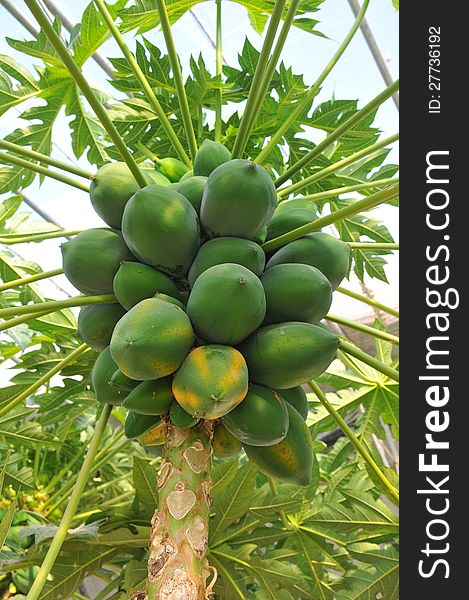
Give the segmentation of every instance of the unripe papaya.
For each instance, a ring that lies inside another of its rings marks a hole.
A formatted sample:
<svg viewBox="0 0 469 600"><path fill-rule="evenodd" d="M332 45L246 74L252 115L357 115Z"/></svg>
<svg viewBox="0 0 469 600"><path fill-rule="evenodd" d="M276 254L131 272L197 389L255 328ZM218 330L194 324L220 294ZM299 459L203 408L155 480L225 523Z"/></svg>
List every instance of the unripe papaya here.
<svg viewBox="0 0 469 600"><path fill-rule="evenodd" d="M178 159L170 157L160 159L156 159L156 163L160 171L169 181L173 183L177 182L189 171L189 167L188 167Z"/></svg>
<svg viewBox="0 0 469 600"><path fill-rule="evenodd" d="M343 279L347 274L349 269L350 253L350 248L348 244L328 234L320 232L316 232L291 242L278 250L270 259L267 264L266 270L278 264L287 263L299 263L311 265L319 269L329 280L334 290L338 287Z"/></svg>
<svg viewBox="0 0 469 600"><path fill-rule="evenodd" d="M297 410L304 420L306 420L308 416L309 410L307 398L306 394L304 390L301 386L297 386L292 388L280 390L278 392L283 399Z"/></svg>
<svg viewBox="0 0 469 600"><path fill-rule="evenodd" d="M150 415L162 415L168 412L170 406L173 400L172 387L172 377L168 376L159 379L146 381L140 383L130 391L123 404L129 410L139 414Z"/></svg>
<svg viewBox="0 0 469 600"><path fill-rule="evenodd" d="M179 300L178 299L163 293L157 292L154 296L154 298L162 300L168 302L177 306L183 310L185 311L185 305Z"/></svg>
<svg viewBox="0 0 469 600"><path fill-rule="evenodd" d="M197 423L199 419L193 416L187 412L180 406L176 400L173 401L169 409L169 416L172 423L177 427L183 429L187 429L193 427Z"/></svg>
<svg viewBox="0 0 469 600"><path fill-rule="evenodd" d="M317 219L318 215L312 208L293 208L274 216L268 226L266 240L271 240L295 229L301 226L309 223Z"/></svg>
<svg viewBox="0 0 469 600"><path fill-rule="evenodd" d="M117 369L111 377L110 384L115 387L126 392L131 392L140 382L132 379L128 377L118 369Z"/></svg>
<svg viewBox="0 0 469 600"><path fill-rule="evenodd" d="M266 240L268 231L268 227L267 226L263 226L259 231L252 239L256 244L263 244Z"/></svg>
<svg viewBox="0 0 469 600"><path fill-rule="evenodd" d="M158 291L171 296L177 297L179 294L177 286L168 276L145 264L135 262L123 261L113 280L113 287L114 293L118 301L125 309L129 310L141 301L145 299L153 297Z"/></svg>
<svg viewBox="0 0 469 600"><path fill-rule="evenodd" d="M197 335L208 342L229 345L233 345L239 343L254 331L262 322L265 316L265 295L260 279L244 266L231 263L227 263L211 267L202 273L196 281L190 294L187 306L187 312Z"/></svg>
<svg viewBox="0 0 469 600"><path fill-rule="evenodd" d="M155 184L166 186L170 186L171 184L170 180L164 175L161 172L157 171L153 168L149 167L150 168L143 168L141 169L147 179L148 185Z"/></svg>
<svg viewBox="0 0 469 600"><path fill-rule="evenodd" d="M322 272L312 266L298 263L287 263L274 266L266 271L261 277L261 282L264 288L267 309L264 324L279 323L294 320L304 322L317 323L327 314L332 302L332 288L330 282Z"/></svg>
<svg viewBox="0 0 469 600"><path fill-rule="evenodd" d="M179 182L173 185L173 189L184 196L189 201L196 211L199 216L203 193L205 188L207 177L199 176L193 176L191 177L185 178Z"/></svg>
<svg viewBox="0 0 469 600"><path fill-rule="evenodd" d="M120 232L112 229L101 228L87 230L80 233L70 241L64 243L61 247L64 273L71 284L83 293L98 294L107 294L113 292L113 279L119 268L121 261L135 259L126 245Z"/></svg>
<svg viewBox="0 0 469 600"><path fill-rule="evenodd" d="M221 422L216 427L213 434L212 443L213 454L218 458L222 460L227 460L238 455L242 447L241 442L234 436L230 432Z"/></svg>
<svg viewBox="0 0 469 600"><path fill-rule="evenodd" d="M192 169L190 169L183 175L179 181L180 182L192 177L194 177L194 173Z"/></svg>
<svg viewBox="0 0 469 600"><path fill-rule="evenodd" d="M290 483L307 487L311 481L314 456L313 449L313 444L310 432L304 420L295 408L287 403L289 419L289 428L287 436L279 443L271 446L263 447L257 447L249 445L244 446L245 451L250 460L255 464L258 469L268 476Z"/></svg>
<svg viewBox="0 0 469 600"><path fill-rule="evenodd" d="M125 310L118 303L111 303L109 304L98 304L86 306L81 308L78 316L77 325L77 334L79 338L93 348L99 351L103 350L109 345L113 330L120 318L125 314Z"/></svg>
<svg viewBox="0 0 469 600"><path fill-rule="evenodd" d="M193 169L194 175L208 176L213 172L215 168L231 159L231 154L229 150L220 143L207 139L204 140L195 156Z"/></svg>
<svg viewBox="0 0 469 600"><path fill-rule="evenodd" d="M240 345L239 349L245 358L249 369L250 381L278 389L285 389L300 385L322 374L336 357L338 346L338 339L318 326L307 323L293 322L287 322L262 327Z"/></svg>
<svg viewBox="0 0 469 600"><path fill-rule="evenodd" d="M135 193L126 205L122 223L122 232L128 246L139 260L171 275L180 276L187 272L200 246L199 226L196 212L188 200L173 189L154 184L142 189Z"/></svg>
<svg viewBox="0 0 469 600"><path fill-rule="evenodd" d="M152 427L140 436L137 438L140 444L145 447L156 446L160 446L165 444L166 440L167 424L165 420L162 420Z"/></svg>
<svg viewBox="0 0 469 600"><path fill-rule="evenodd" d="M201 246L195 258L189 271L188 278L189 283L192 287L199 275L211 267L219 264L228 263L232 263L242 265L258 276L263 272L265 265L265 254L258 244L252 241L241 238L231 237L220 237L208 241Z"/></svg>
<svg viewBox="0 0 469 600"><path fill-rule="evenodd" d="M270 220L277 204L277 196L274 184L269 174L259 165L248 160L236 159L222 164L213 171L209 177L205 188L201 206L201 223L211 237L230 236L252 239Z"/></svg>
<svg viewBox="0 0 469 600"><path fill-rule="evenodd" d="M248 390L248 370L243 356L235 349L227 346L215 345L204 345L191 351L174 377L173 382L173 395L181 407L194 417L209 419L219 418L231 410L243 400Z"/></svg>
<svg viewBox="0 0 469 600"><path fill-rule="evenodd" d="M134 439L139 437L161 423L161 417L153 415L152 416L139 414L131 411L128 411L124 426L124 434L127 439Z"/></svg>
<svg viewBox="0 0 469 600"><path fill-rule="evenodd" d="M122 215L126 204L130 198L140 187L126 163L122 162L114 162L103 165L91 179L90 190L90 197L93 207L97 213L109 226L119 229L121 228ZM148 183L153 181L148 177ZM146 176L146 169L142 169Z"/></svg>
<svg viewBox="0 0 469 600"><path fill-rule="evenodd" d="M128 393L128 392L113 386L110 382L113 375L118 368L110 353L110 348L108 347L99 354L94 364L91 374L91 385L99 402L115 405L120 405Z"/></svg>
<svg viewBox="0 0 469 600"><path fill-rule="evenodd" d="M160 299L153 298L142 301L129 311L117 324L112 335L110 347L112 356L120 370L130 378L142 381L161 378L176 371L191 348L194 340L194 335L190 321L184 311L175 305Z"/></svg>
<svg viewBox="0 0 469 600"><path fill-rule="evenodd" d="M293 209L303 209L314 210L315 204L311 201L301 197L288 200L283 200L279 202L275 211L274 216L279 215L285 211Z"/></svg>
<svg viewBox="0 0 469 600"><path fill-rule="evenodd" d="M269 446L278 443L286 437L289 426L288 412L286 404L279 394L263 386L257 385L251 385L247 394L243 401L231 411L222 417L222 422L231 433L243 443L256 446Z"/></svg>

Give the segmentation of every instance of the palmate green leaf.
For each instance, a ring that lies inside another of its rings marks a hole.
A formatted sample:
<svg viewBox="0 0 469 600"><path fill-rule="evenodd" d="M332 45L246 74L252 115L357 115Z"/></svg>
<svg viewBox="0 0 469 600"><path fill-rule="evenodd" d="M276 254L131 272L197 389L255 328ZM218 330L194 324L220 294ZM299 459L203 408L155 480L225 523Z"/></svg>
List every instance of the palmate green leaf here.
<svg viewBox="0 0 469 600"><path fill-rule="evenodd" d="M16 499L10 506L7 510L5 514L0 522L0 551L3 546L8 535L16 510Z"/></svg>
<svg viewBox="0 0 469 600"><path fill-rule="evenodd" d="M0 55L0 115L2 115L11 108L20 104L34 97L38 94L38 87L32 75L12 58L5 55Z"/></svg>
<svg viewBox="0 0 469 600"><path fill-rule="evenodd" d="M80 66L97 51L104 42L111 37L111 33L107 25L103 20L99 11L96 7L93 2L90 2L83 12L81 24L77 33L77 39L74 45L74 58L78 65ZM114 3L106 3L107 8L113 19L115 19L119 11L124 8L127 0L118 0Z"/></svg>
<svg viewBox="0 0 469 600"><path fill-rule="evenodd" d="M158 12L152 0L135 0L131 6L118 13L122 21L121 30L125 32L137 29L137 33L144 33L153 29L159 24ZM251 24L257 33L262 33L275 4L274 0L232 0L247 8ZM301 0L295 19L292 24L317 35L322 35L313 27L317 22L297 16L317 11L323 0ZM179 19L188 11L197 4L206 0L165 0L169 19L172 25Z"/></svg>
<svg viewBox="0 0 469 600"><path fill-rule="evenodd" d="M32 447L37 444L46 447L59 447L60 445L54 437L47 433L43 432L40 426L33 421L17 423L15 418L12 422L11 417L14 413L9 413L9 416L0 419L0 440L3 440L7 443L17 447L23 446Z"/></svg>
<svg viewBox="0 0 469 600"><path fill-rule="evenodd" d="M354 559L370 566L361 566L348 572L344 578L338 581L336 600L374 600L378 597L388 600L399 600L399 559L397 550L391 545L382 547L367 543L352 544L348 548Z"/></svg>
<svg viewBox="0 0 469 600"><path fill-rule="evenodd" d="M158 504L158 495L157 484L158 470L147 461L137 456L133 456L133 482L138 497L149 509L155 509Z"/></svg>
<svg viewBox="0 0 469 600"><path fill-rule="evenodd" d="M217 597L229 600L248 600L248 590L247 586L251 583L252 577L244 570L239 568L239 566L228 558L222 557L217 554L209 553L209 560L217 569L219 576L216 583L215 590Z"/></svg>
<svg viewBox="0 0 469 600"><path fill-rule="evenodd" d="M230 461L221 461L215 464L212 468L211 476L213 481L213 484L211 492L212 498L216 498L234 478L238 471L238 460L237 458Z"/></svg>
<svg viewBox="0 0 469 600"><path fill-rule="evenodd" d="M214 516L211 526L211 539L214 544L229 525L244 515L249 508L254 489L256 477L256 470L250 462L248 462L239 468L237 473L230 483L224 488L222 492L215 497L212 508Z"/></svg>
<svg viewBox="0 0 469 600"><path fill-rule="evenodd" d="M113 557L116 553L116 549L105 546L91 548L86 546L78 547L74 544L64 544L62 551L57 559L51 572L52 580L47 582L42 593L41 600L59 600L70 597L76 590L81 581L86 577L96 572L99 568Z"/></svg>
<svg viewBox="0 0 469 600"><path fill-rule="evenodd" d="M35 58L39 58L47 64L63 69L61 60L59 56L43 31L39 30L38 37L31 41L22 41L6 37L6 42L13 48L19 52ZM53 22L53 26L56 33L60 35L62 27L60 19L56 17Z"/></svg>

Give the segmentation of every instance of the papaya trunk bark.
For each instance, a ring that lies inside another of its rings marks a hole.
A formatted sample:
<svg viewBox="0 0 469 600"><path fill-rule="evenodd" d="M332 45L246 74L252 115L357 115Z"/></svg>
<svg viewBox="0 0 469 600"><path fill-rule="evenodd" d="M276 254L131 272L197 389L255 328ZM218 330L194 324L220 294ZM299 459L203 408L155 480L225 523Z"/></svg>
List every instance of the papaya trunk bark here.
<svg viewBox="0 0 469 600"><path fill-rule="evenodd" d="M211 585L207 585L211 569L206 558L208 539L209 510L211 501L210 492L212 483L210 475L211 465L211 441L213 433L212 422L206 421L191 429L180 429L169 423L163 462L158 480L159 506L153 517L150 537L146 599L151 600L212 600Z"/></svg>

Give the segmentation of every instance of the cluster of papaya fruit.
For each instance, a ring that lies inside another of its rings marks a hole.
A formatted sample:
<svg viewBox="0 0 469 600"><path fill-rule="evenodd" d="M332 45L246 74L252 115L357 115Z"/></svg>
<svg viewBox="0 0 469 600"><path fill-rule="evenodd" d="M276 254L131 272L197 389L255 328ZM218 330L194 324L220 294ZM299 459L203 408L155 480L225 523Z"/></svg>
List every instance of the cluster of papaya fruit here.
<svg viewBox="0 0 469 600"><path fill-rule="evenodd" d="M117 303L92 305L82 308L78 320L78 336L100 352L92 371L92 385L99 401L124 405L128 410L124 433L148 445L164 443L167 422L188 429L203 419L216 420L213 443L214 453L222 459L236 455L243 446L247 455L264 473L293 483L308 485L312 468L312 440L305 420L308 413L307 399L301 385L324 372L336 355L339 340L320 323L330 307L333 291L349 270L349 247L323 231L309 234L266 256L261 244L318 217L306 200L294 199L280 203L271 177L258 163L232 158L224 145L207 140L200 147L191 170L174 158L158 160L155 169L142 168L149 185L140 189L125 163L111 163L100 168L92 182L90 192L93 207L109 227L86 230L62 246L64 272L73 285L83 293L116 295Z"/></svg>

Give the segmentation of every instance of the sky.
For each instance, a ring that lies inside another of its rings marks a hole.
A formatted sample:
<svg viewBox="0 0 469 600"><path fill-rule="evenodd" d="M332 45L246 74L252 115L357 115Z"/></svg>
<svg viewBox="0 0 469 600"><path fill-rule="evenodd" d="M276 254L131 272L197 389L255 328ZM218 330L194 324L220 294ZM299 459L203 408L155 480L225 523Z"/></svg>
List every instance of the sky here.
<svg viewBox="0 0 469 600"><path fill-rule="evenodd" d="M347 0L326 0L314 17L319 20L318 28L327 38L312 35L295 28L290 31L281 59L297 73L303 73L306 82L312 84L330 59L353 23L354 17ZM357 32L347 51L325 82L315 105L334 97L338 99L357 99L361 107L386 87L361 33ZM92 209L86 194L48 178L40 187L38 180L24 192L67 229L76 229L101 226L102 222ZM398 16L390 0L371 0L367 18L393 78L398 78ZM246 35L259 50L263 40L250 27L246 11L241 5L223 1L223 53L228 64L237 65L237 54L241 49ZM186 14L175 25L173 31L175 42L184 70L191 54L198 55L201 51L208 66L215 61L214 51L207 37L190 14ZM40 244L17 245L13 247L22 257L39 262L45 271L61 266L60 240L51 240ZM15 52L5 42L6 36L18 39L30 39L30 35L2 8L0 8L0 52L14 57L26 66L31 67L34 61ZM398 303L398 256L391 256L387 272L391 286L369 279L365 282L378 300L395 307ZM85 158L74 159L70 144L67 120L62 114L54 131L54 155L64 161L66 155L85 168L90 168ZM398 112L390 99L379 109L375 122L386 137L398 131ZM361 303L336 293L331 311L353 318L360 318L369 313L369 309ZM215 28L215 2L204 2L195 6L194 11L214 39ZM115 90L105 81L106 77L98 66L91 59L85 66L84 73L93 85L115 94ZM78 22L88 2L81 0L56 0L56 3L72 22ZM383 207L373 211L373 216L384 220L397 242L399 238L397 209L389 207ZM0 119L0 135L4 136L25 123L12 110ZM99 50L105 56L117 57L122 55L111 39ZM149 32L146 36L164 50L165 46L161 32ZM52 284L45 284L44 290L50 297L59 298L64 295ZM76 293L63 276L54 280L70 293ZM359 282L353 277L345 286L360 292ZM17 7L33 22L23 2L14 0ZM394 147L387 161L398 162L397 148ZM129 46L133 48L132 34L126 37Z"/></svg>

